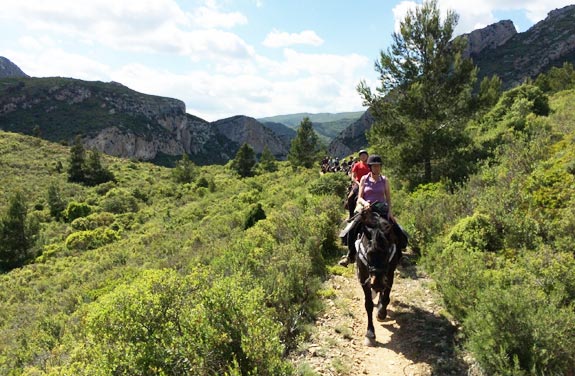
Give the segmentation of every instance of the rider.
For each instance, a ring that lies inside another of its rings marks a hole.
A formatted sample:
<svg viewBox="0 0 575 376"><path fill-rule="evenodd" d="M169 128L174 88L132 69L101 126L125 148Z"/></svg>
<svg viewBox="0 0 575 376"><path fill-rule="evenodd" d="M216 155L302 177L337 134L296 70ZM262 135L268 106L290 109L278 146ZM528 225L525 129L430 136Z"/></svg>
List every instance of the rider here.
<svg viewBox="0 0 575 376"><path fill-rule="evenodd" d="M368 151L361 149L358 154L359 154L360 161L354 164L351 171L352 187L348 196L347 201L347 206L349 213L350 219L353 215L357 200L357 197L359 189L359 185L361 178L370 172L369 166L366 162L368 158Z"/></svg>
<svg viewBox="0 0 575 376"><path fill-rule="evenodd" d="M364 210L373 210L378 212L390 221L394 221L391 209L391 194L389 181L385 176L381 175L382 163L382 158L378 155L371 155L367 160L370 172L360 179L357 202L357 211ZM339 261L339 265L346 267L349 263L354 263L356 252L354 241L361 227L356 225L354 229L349 231L348 238L348 254Z"/></svg>

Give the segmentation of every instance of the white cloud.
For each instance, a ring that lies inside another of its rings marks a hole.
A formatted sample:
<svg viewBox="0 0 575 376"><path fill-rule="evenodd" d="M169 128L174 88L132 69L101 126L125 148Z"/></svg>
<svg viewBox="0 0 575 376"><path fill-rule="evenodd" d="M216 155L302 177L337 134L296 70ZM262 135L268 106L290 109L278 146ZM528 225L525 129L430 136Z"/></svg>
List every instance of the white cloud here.
<svg viewBox="0 0 575 376"><path fill-rule="evenodd" d="M14 51L7 51L6 55L22 69L26 74L37 77L63 76L86 80L98 80L107 81L110 77L111 68L107 65L85 56L67 52L59 48L42 48L28 52ZM31 38L27 38L27 43L37 44L39 42Z"/></svg>
<svg viewBox="0 0 575 376"><path fill-rule="evenodd" d="M299 33L292 33L282 32L275 30L267 34L263 42L263 45L269 47L284 47L299 44L318 46L323 44L324 41L312 30L305 30Z"/></svg>
<svg viewBox="0 0 575 376"><path fill-rule="evenodd" d="M247 24L247 18L239 12L222 13L213 7L200 7L192 12L190 16L193 24L199 27L206 28L231 28L237 25Z"/></svg>
<svg viewBox="0 0 575 376"><path fill-rule="evenodd" d="M184 13L175 1L171 0L93 0L82 2L71 0L61 0L57 3L38 0L24 0L3 5L3 11L0 17L16 19L25 24L29 30L47 32L65 38L71 37L77 42L81 42L87 45L100 45L118 50L165 54L172 53L189 56L195 60L206 58L245 58L253 53L253 49L238 35L213 28L217 26L228 27L247 22L246 18L239 13L220 13L211 5L199 8L194 15Z"/></svg>

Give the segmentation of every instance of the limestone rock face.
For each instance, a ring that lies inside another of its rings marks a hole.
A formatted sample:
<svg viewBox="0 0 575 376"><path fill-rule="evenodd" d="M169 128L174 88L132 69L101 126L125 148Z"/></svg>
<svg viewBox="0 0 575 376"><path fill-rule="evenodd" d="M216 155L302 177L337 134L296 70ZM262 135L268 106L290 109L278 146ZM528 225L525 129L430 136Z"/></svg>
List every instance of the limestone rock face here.
<svg viewBox="0 0 575 376"><path fill-rule="evenodd" d="M255 154L261 154L265 146L269 147L270 152L280 159L284 159L287 155L289 151L289 146L283 141L272 131L254 118L243 116L235 116L230 118L219 120L213 123L213 125L221 135L225 135L228 139L240 146L245 143L249 144L254 150Z"/></svg>
<svg viewBox="0 0 575 376"><path fill-rule="evenodd" d="M356 154L361 149L367 147L368 143L366 133L374 123L374 119L369 110L367 110L359 119L344 130L329 144L328 151L331 156L341 158L351 154Z"/></svg>
<svg viewBox="0 0 575 376"><path fill-rule="evenodd" d="M90 149L94 148L104 153L120 157L142 160L151 160L155 158L159 152L170 155L181 155L185 152L183 146L174 139L170 138L161 139L159 138L146 138L135 134L131 132L126 132L121 130L116 127L110 127L102 130L96 135L84 140L84 145Z"/></svg>
<svg viewBox="0 0 575 376"><path fill-rule="evenodd" d="M516 29L512 21L508 20L504 20L488 26L484 28L475 30L468 34L466 34L468 42L467 48L464 53L464 56L469 57L476 56L487 48L492 49L496 48L504 44L517 33Z"/></svg>

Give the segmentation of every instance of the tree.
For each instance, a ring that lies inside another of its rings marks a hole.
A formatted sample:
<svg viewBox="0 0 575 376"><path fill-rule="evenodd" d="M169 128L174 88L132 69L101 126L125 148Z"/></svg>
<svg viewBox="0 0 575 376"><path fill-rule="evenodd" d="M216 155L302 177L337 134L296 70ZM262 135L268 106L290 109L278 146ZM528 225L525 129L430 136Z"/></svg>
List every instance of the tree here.
<svg viewBox="0 0 575 376"><path fill-rule="evenodd" d="M54 217L57 220L61 219L66 208L66 204L62 198L59 187L55 184L51 184L48 189L48 196L47 200L49 207L50 211L50 215Z"/></svg>
<svg viewBox="0 0 575 376"><path fill-rule="evenodd" d="M0 221L0 270L10 270L14 268L22 266L30 256L30 249L33 244L34 238L38 232L38 224L27 219L27 205L23 194L18 192L10 198L9 205L5 214Z"/></svg>
<svg viewBox="0 0 575 376"><path fill-rule="evenodd" d="M85 155L86 153L83 144L82 144L80 136L77 136L70 150L70 155L68 173L68 181L80 183L84 182L85 178Z"/></svg>
<svg viewBox="0 0 575 376"><path fill-rule="evenodd" d="M177 162L175 167L172 172L174 180L178 183L190 183L194 181L196 177L197 173L197 166L189 158L188 154L184 153L181 159Z"/></svg>
<svg viewBox="0 0 575 376"><path fill-rule="evenodd" d="M96 185L115 180L115 176L111 171L106 168L102 166L100 153L94 149L89 152L88 158L85 163L84 170L84 182L90 185Z"/></svg>
<svg viewBox="0 0 575 376"><path fill-rule="evenodd" d="M386 52L382 51L375 70L380 74L381 85L374 95L364 81L358 85L358 90L374 116L375 122L368 136L370 143L384 157L384 162L411 186L439 180L444 177L456 180L462 179L466 172L461 170L461 164L470 141L465 132L465 116L470 111L472 87L476 80L476 69L470 59L463 58L462 54L467 42L465 38L451 39L459 17L452 11L448 11L442 24L436 0L426 0L414 10L410 10L400 25L400 33L394 33L392 46Z"/></svg>
<svg viewBox="0 0 575 376"><path fill-rule="evenodd" d="M277 171L277 167L276 160L274 156L266 145L263 150L258 165L259 167L262 171L271 172Z"/></svg>
<svg viewBox="0 0 575 376"><path fill-rule="evenodd" d="M252 147L245 142L240 148L231 164L231 168L238 172L241 177L247 177L253 175L253 169L256 163L255 153Z"/></svg>
<svg viewBox="0 0 575 376"><path fill-rule="evenodd" d="M288 159L293 167L302 166L306 168L311 168L314 164L317 158L317 153L319 145L318 137L312 127L312 123L308 117L304 117L297 131L296 137L292 141L290 150L288 154Z"/></svg>

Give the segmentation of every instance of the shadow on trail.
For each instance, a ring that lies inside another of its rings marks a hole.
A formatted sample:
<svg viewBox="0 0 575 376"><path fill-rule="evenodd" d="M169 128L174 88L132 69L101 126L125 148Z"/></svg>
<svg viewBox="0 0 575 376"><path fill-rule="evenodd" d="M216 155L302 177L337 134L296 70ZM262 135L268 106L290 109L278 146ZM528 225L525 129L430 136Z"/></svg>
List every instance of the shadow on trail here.
<svg viewBox="0 0 575 376"><path fill-rule="evenodd" d="M457 327L444 317L411 304L402 303L400 298L392 299L388 320L378 324L392 333L389 343L378 343L377 346L386 348L403 355L414 363L425 363L431 366L433 375L468 375L469 367L461 358L461 353L458 349ZM410 278L415 280L421 278L416 269L414 259L405 254L398 270L404 278ZM396 326L391 320L395 320Z"/></svg>
<svg viewBox="0 0 575 376"><path fill-rule="evenodd" d="M446 319L414 306L397 302L389 313L390 319L395 320L399 327L395 326L388 321L379 324L392 333L390 342L380 345L403 355L414 363L428 363L432 368L432 375L468 375L468 367L463 360L459 358L456 348L457 338L456 339L457 329Z"/></svg>

